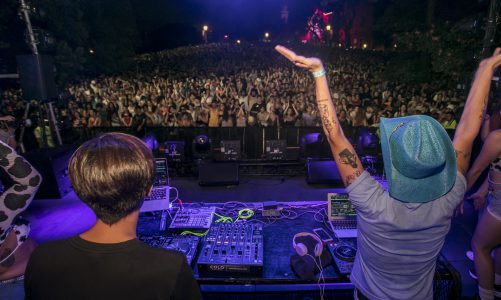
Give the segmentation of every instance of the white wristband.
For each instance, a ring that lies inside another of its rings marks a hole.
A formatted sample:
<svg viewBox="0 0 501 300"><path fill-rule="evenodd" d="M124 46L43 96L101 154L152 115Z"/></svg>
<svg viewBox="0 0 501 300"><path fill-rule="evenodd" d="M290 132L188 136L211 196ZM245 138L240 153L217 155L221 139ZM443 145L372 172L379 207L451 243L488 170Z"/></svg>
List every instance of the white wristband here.
<svg viewBox="0 0 501 300"><path fill-rule="evenodd" d="M317 78L325 75L326 73L325 69L321 69L321 70L313 72L312 73L314 78Z"/></svg>

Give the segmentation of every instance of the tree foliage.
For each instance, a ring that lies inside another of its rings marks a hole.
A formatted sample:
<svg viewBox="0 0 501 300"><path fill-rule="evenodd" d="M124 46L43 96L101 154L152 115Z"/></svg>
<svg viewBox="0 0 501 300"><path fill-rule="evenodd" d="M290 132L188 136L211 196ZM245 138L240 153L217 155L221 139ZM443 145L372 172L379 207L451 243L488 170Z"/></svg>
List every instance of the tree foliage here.
<svg viewBox="0 0 501 300"><path fill-rule="evenodd" d="M460 23L453 24L444 22L425 32L416 31L404 32L395 35L395 42L402 51L416 51L428 55L430 59L431 68L434 73L441 74L460 75L465 72L470 73L476 62L476 53L480 50L482 39L482 35L475 32L475 30L467 31L461 28Z"/></svg>
<svg viewBox="0 0 501 300"><path fill-rule="evenodd" d="M414 74L410 77L421 78L428 76L437 76L450 75L469 76L476 62L476 54L480 49L484 29L478 25L484 22L481 17L486 15L485 10L481 16L474 11L464 12L462 16L455 13L453 17L444 14L433 17L429 15L435 9L430 9L430 5L437 5L439 12L443 12L443 4L438 5L437 1L430 0L426 1L414 0L392 0L385 10L383 15L378 21L375 26L376 33L384 37L383 43L386 48L393 48L397 52L413 53L420 57L421 62L425 66L415 69L419 72L423 72L419 77ZM390 61L389 65L398 68L396 63ZM394 73L399 71L395 69L387 73ZM396 55L393 59L401 58L403 56ZM408 64L404 64L400 68L405 69Z"/></svg>
<svg viewBox="0 0 501 300"><path fill-rule="evenodd" d="M43 47L43 43L39 45L39 53L53 55L56 68L56 79L61 84L87 76L99 74L120 72L129 66L139 45L138 31L134 14L130 0L40 0L27 3L32 7L30 14L33 27L47 33L51 40L49 47ZM29 51L24 39L24 23L18 18L19 2L15 0L5 0L0 9L0 49L9 49L10 60L14 60L15 55L25 53Z"/></svg>

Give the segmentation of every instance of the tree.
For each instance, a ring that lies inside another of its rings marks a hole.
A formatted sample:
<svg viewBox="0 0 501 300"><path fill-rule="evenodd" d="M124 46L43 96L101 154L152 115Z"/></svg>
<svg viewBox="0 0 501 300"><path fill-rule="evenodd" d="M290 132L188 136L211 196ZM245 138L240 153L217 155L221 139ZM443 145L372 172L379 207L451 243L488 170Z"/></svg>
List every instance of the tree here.
<svg viewBox="0 0 501 300"><path fill-rule="evenodd" d="M387 38L385 46L393 48L398 52L412 53L421 58L423 64L429 66L429 71L424 68L417 68L427 74L438 76L449 75L469 76L475 64L476 54L480 48L482 29L478 24L485 12L481 16L477 12L477 7L469 8L465 14L464 9L459 13L463 4L459 0L454 9L444 9L447 3L440 3L440 5L434 1L404 0L400 1L392 1L375 27L376 31ZM405 64L400 68L406 68Z"/></svg>
<svg viewBox="0 0 501 300"><path fill-rule="evenodd" d="M86 75L85 69L86 57L85 50L88 38L88 27L83 20L83 12L80 7L84 1L80 0L40 0L37 6L38 14L33 17L33 25L42 28L51 34L54 40L54 50L47 51L54 56L54 61L56 69L56 80L61 85L69 81L77 80Z"/></svg>
<svg viewBox="0 0 501 300"><path fill-rule="evenodd" d="M89 70L92 74L113 73L127 69L133 61L136 49L140 46L140 41L135 18L130 1L126 0L91 0L85 2L84 9L84 20L88 26L89 33L88 48L94 51L89 57Z"/></svg>

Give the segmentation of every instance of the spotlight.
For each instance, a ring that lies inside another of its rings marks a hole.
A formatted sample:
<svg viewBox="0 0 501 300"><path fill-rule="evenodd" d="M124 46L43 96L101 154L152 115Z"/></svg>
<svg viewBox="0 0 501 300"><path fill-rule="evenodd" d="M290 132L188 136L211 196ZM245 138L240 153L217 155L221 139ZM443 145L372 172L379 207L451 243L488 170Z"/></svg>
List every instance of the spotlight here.
<svg viewBox="0 0 501 300"><path fill-rule="evenodd" d="M302 158L306 159L310 158L314 158L316 159L328 157L330 150L327 143L325 143L325 136L321 133L309 133L301 137L300 144L300 151Z"/></svg>
<svg viewBox="0 0 501 300"><path fill-rule="evenodd" d="M359 131L356 148L356 151L359 155L362 163L367 171L373 175L377 174L377 169L376 167L380 161L379 156L379 139L377 135L374 130L364 128Z"/></svg>
<svg viewBox="0 0 501 300"><path fill-rule="evenodd" d="M356 147L356 151L362 155L376 155L379 149L379 139L377 135L373 130L364 128L359 130Z"/></svg>
<svg viewBox="0 0 501 300"><path fill-rule="evenodd" d="M142 138L143 141L148 147L152 152L155 157L159 156L158 155L159 146L158 145L158 141L155 135L156 134L150 133L152 134L148 134Z"/></svg>
<svg viewBox="0 0 501 300"><path fill-rule="evenodd" d="M94 54L94 50L90 48L89 47L89 52L90 54Z"/></svg>
<svg viewBox="0 0 501 300"><path fill-rule="evenodd" d="M203 31L205 31L205 32L209 30L207 29L209 29L207 25L204 25L203 27Z"/></svg>
<svg viewBox="0 0 501 300"><path fill-rule="evenodd" d="M327 31L330 31L331 29L331 25L327 25L326 28Z"/></svg>
<svg viewBox="0 0 501 300"><path fill-rule="evenodd" d="M264 34L265 38L269 38L269 33L267 32Z"/></svg>
<svg viewBox="0 0 501 300"><path fill-rule="evenodd" d="M209 141L208 137L205 135L198 135L195 139L196 143L199 145L204 145L208 143Z"/></svg>
<svg viewBox="0 0 501 300"><path fill-rule="evenodd" d="M365 42L363 45L363 49L366 49L367 48L367 44Z"/></svg>
<svg viewBox="0 0 501 300"><path fill-rule="evenodd" d="M394 44L394 48L397 48L397 44Z"/></svg>
<svg viewBox="0 0 501 300"><path fill-rule="evenodd" d="M195 157L204 159L205 158L210 154L211 146L210 140L207 135L202 134L195 137L194 145L194 153Z"/></svg>
<svg viewBox="0 0 501 300"><path fill-rule="evenodd" d="M242 42L238 39L237 41L236 39L236 43L239 44Z"/></svg>
<svg viewBox="0 0 501 300"><path fill-rule="evenodd" d="M229 37L226 33L224 36L224 39L228 39Z"/></svg>

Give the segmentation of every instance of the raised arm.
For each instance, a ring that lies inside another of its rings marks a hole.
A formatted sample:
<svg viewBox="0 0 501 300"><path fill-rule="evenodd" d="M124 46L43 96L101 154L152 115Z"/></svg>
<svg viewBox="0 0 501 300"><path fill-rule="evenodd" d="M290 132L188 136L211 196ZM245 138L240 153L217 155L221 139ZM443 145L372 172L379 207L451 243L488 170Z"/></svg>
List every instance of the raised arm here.
<svg viewBox="0 0 501 300"><path fill-rule="evenodd" d="M487 103L488 95L494 70L501 64L501 48L497 48L492 57L483 60L480 64L477 70L474 81L470 90L461 119L456 129L453 144L456 152L457 160L457 167L460 172L465 174L468 168L471 152L473 142L479 131Z"/></svg>
<svg viewBox="0 0 501 300"><path fill-rule="evenodd" d="M335 107L332 101L327 80L325 74L325 70L321 61L317 58L308 58L297 55L292 51L282 46L276 46L275 49L297 66L307 69L313 73L316 87L316 101L322 122L324 131L330 146L331 151L343 180L345 186L350 185L353 181L363 173L363 167L359 158L351 144L345 136L338 120Z"/></svg>
<svg viewBox="0 0 501 300"><path fill-rule="evenodd" d="M490 132L490 116L487 114L485 114L484 119L482 124L480 133L481 135L481 140L484 142Z"/></svg>
<svg viewBox="0 0 501 300"><path fill-rule="evenodd" d="M471 188L477 180L480 175L487 166L501 154L501 147L500 149L501 141L501 128L490 133L485 141L485 142L479 155L475 161L473 165L467 174L467 190L471 189Z"/></svg>

